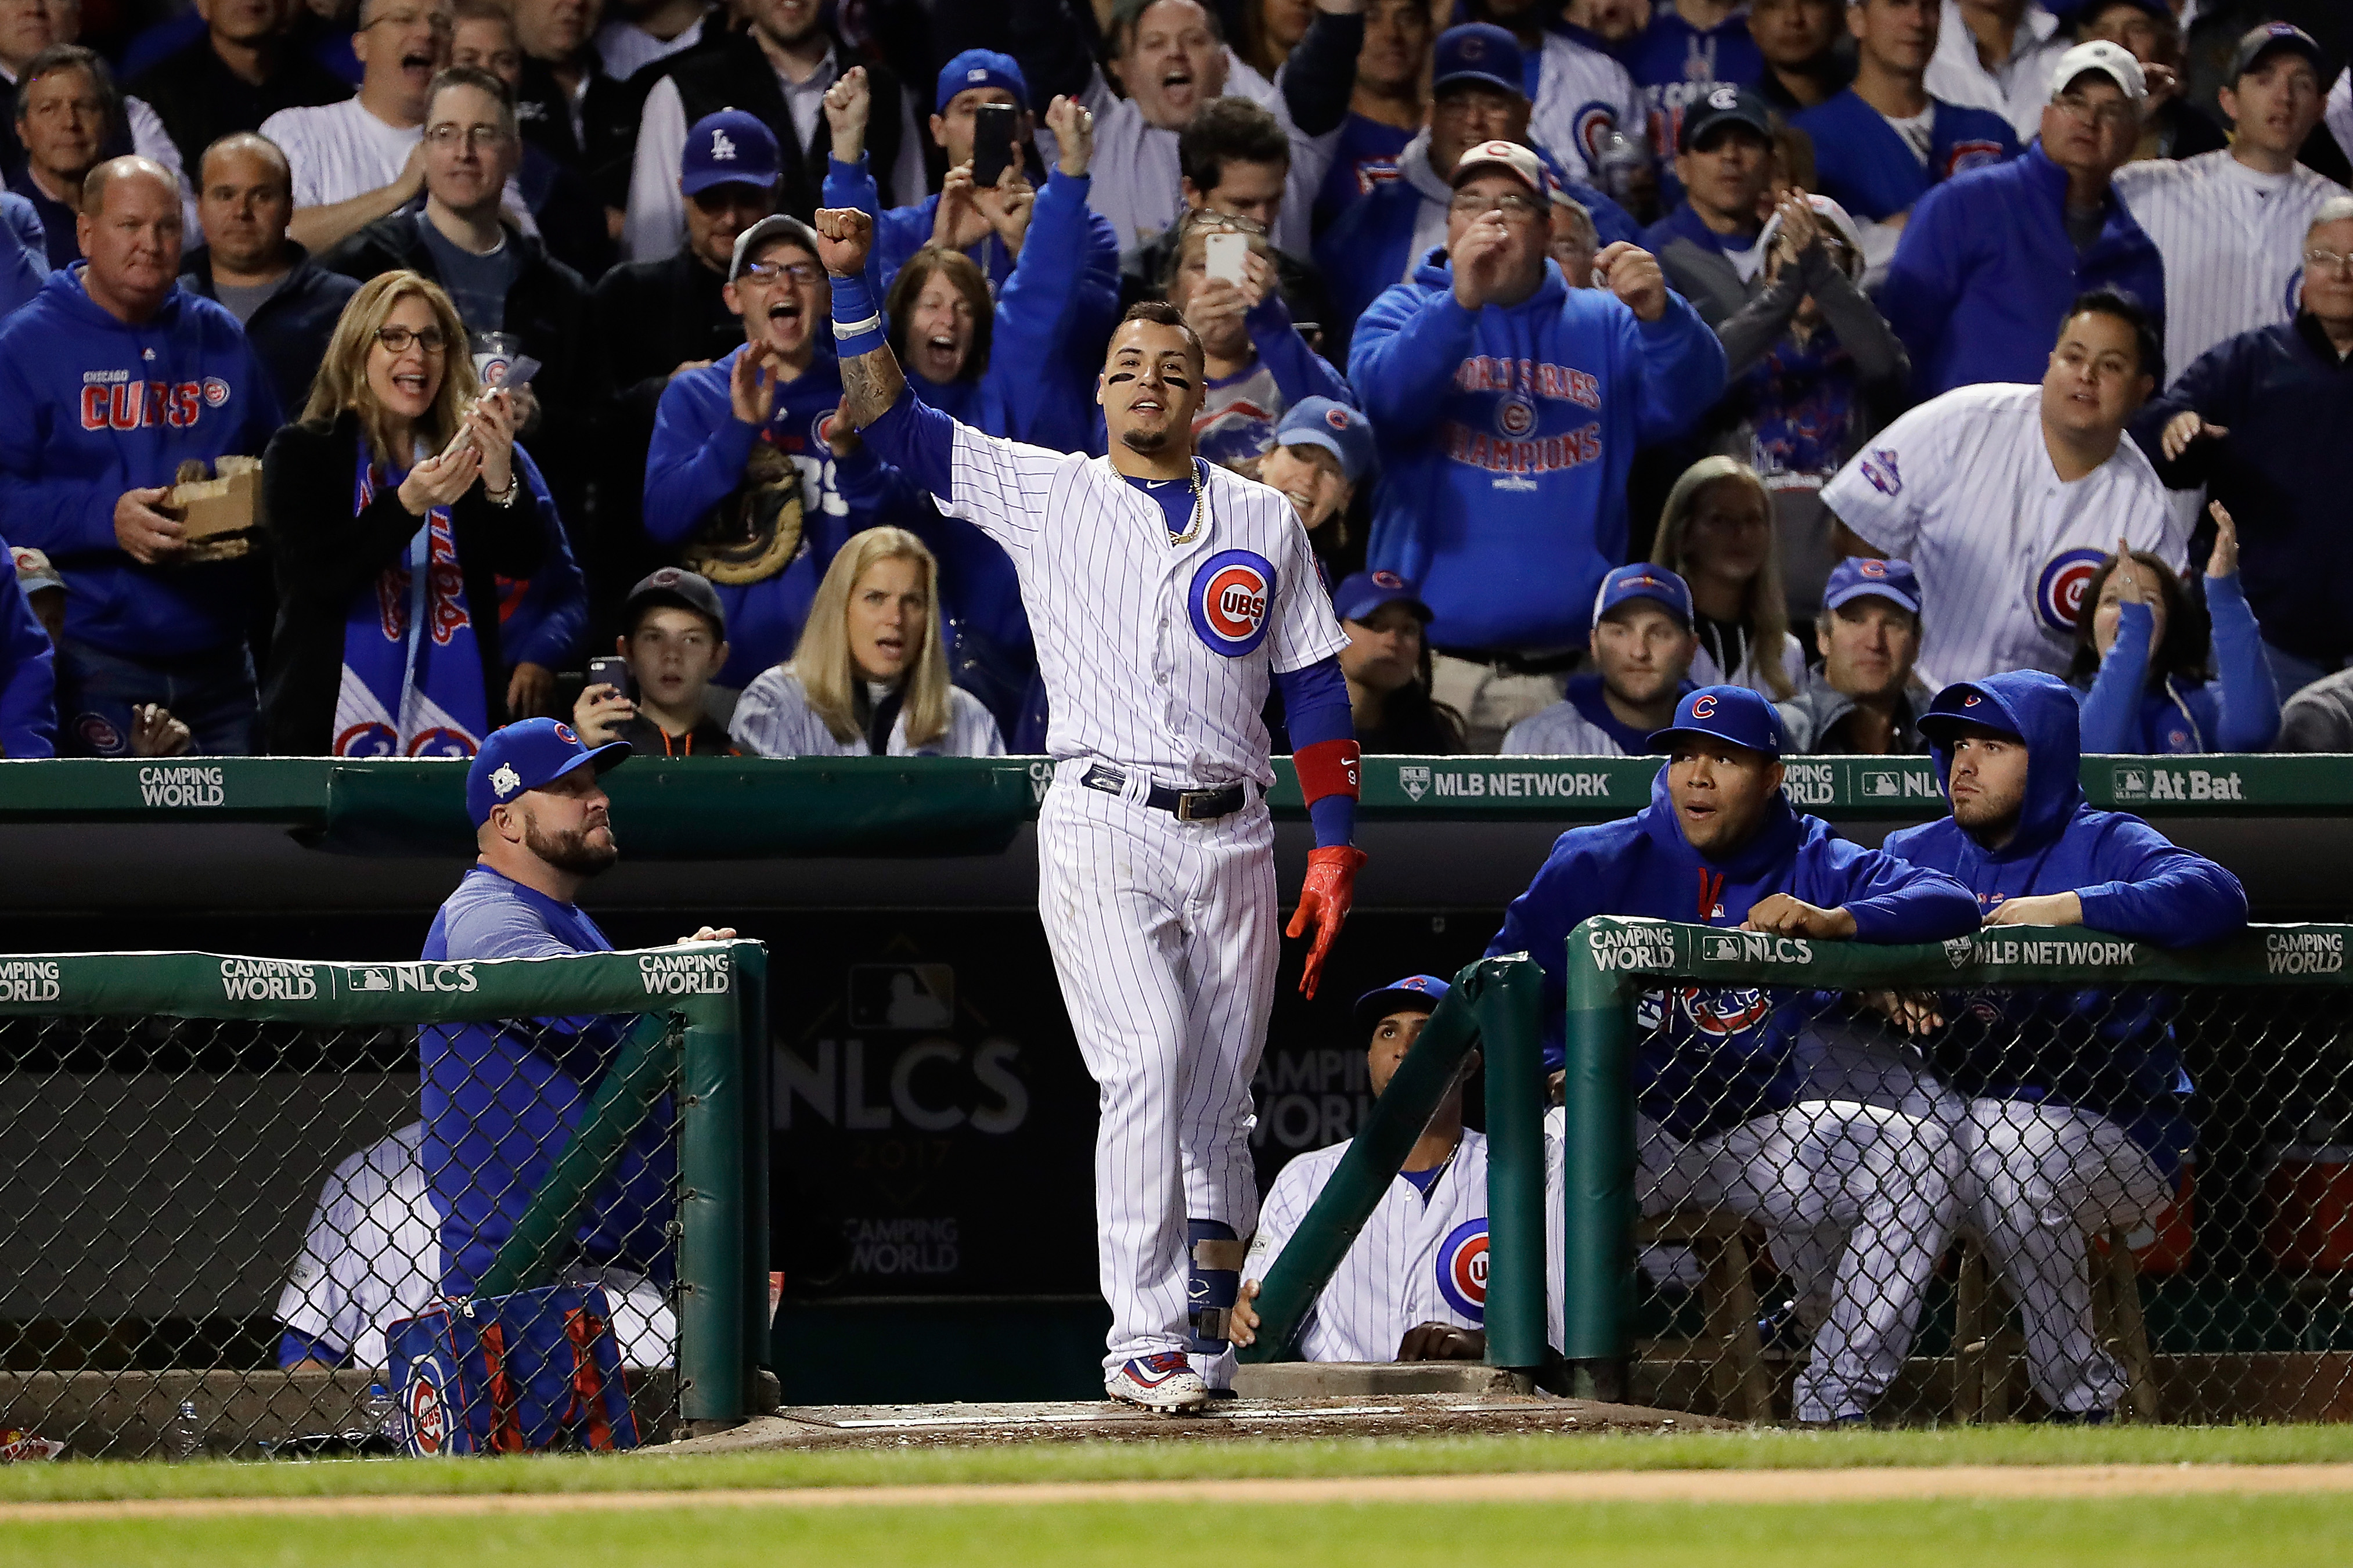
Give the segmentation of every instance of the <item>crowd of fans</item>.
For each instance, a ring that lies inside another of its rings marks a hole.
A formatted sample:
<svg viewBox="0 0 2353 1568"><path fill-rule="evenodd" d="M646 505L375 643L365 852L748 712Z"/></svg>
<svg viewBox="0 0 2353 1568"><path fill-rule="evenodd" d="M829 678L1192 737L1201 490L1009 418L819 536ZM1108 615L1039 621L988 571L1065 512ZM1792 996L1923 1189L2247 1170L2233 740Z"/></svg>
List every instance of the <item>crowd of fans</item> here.
<svg viewBox="0 0 2353 1568"><path fill-rule="evenodd" d="M198 0L194 10L0 0L0 520L24 594L0 594L0 753L466 755L509 719L547 714L672 755L1037 751L1047 703L1010 563L849 428L811 215L824 205L875 215L871 284L915 395L986 431L1065 451L1103 449L1095 373L1122 309L1166 299L1208 351L1198 449L1291 499L1349 635L1348 696L1368 752L1632 752L1692 685L1735 683L1777 702L1795 750L1917 752L1926 691L2018 668L2066 679L2096 751L2353 749L2353 551L2336 524L2353 422L2353 77L2288 5L2186 0Z"/></svg>

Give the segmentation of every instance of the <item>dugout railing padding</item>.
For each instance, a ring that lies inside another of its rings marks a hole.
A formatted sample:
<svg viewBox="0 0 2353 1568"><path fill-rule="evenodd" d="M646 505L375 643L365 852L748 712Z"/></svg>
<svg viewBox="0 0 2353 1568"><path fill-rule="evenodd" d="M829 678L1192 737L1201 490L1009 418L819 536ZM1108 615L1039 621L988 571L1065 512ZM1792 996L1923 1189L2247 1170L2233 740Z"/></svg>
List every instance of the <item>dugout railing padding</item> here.
<svg viewBox="0 0 2353 1568"><path fill-rule="evenodd" d="M637 1016L614 1058L597 1079L590 1106L478 1288L485 1295L548 1282L593 1194L610 1177L631 1135L665 1095L675 1094L678 1165L675 1219L678 1415L692 1428L733 1424L758 1409L768 1326L765 951L759 942L737 941L540 959L360 963L248 958L197 952L38 954L0 958L0 1018L164 1018L404 1030L409 1026L601 1015Z"/></svg>

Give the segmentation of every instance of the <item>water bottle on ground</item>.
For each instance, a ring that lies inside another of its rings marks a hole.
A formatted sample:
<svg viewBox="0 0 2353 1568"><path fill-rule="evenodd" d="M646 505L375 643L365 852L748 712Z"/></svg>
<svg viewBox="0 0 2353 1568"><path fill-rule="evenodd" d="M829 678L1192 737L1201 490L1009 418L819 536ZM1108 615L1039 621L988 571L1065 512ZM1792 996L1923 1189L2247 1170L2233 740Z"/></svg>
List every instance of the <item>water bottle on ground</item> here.
<svg viewBox="0 0 2353 1568"><path fill-rule="evenodd" d="M360 1407L365 1450L375 1452L397 1452L405 1448L405 1439L397 1405L382 1383L372 1383Z"/></svg>
<svg viewBox="0 0 2353 1568"><path fill-rule="evenodd" d="M185 1399L179 1403L177 1412L165 1433L165 1448L174 1462L184 1462L202 1458L205 1451L205 1434L198 1421L195 1400Z"/></svg>

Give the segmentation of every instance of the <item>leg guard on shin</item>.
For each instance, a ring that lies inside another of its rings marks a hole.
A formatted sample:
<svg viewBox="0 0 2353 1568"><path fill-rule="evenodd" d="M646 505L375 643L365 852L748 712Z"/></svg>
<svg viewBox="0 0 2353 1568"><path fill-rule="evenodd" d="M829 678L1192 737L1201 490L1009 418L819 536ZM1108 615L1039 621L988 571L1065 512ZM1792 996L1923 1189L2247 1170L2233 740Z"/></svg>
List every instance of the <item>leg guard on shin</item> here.
<svg viewBox="0 0 2353 1568"><path fill-rule="evenodd" d="M1237 1300L1246 1247L1230 1226L1219 1221L1187 1218L1187 1292L1188 1351L1198 1355L1217 1355L1228 1351L1228 1314Z"/></svg>

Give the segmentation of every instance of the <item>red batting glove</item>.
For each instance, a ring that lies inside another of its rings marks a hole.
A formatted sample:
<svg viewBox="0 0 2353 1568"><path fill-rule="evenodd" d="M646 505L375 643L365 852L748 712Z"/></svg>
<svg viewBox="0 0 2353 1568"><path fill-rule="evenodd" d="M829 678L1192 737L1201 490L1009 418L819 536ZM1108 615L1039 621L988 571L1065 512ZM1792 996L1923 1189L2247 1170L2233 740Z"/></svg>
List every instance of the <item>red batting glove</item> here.
<svg viewBox="0 0 2353 1568"><path fill-rule="evenodd" d="M1285 933L1293 939L1305 933L1312 920L1315 934L1304 965L1300 986L1301 995L1311 999L1314 996L1322 966L1352 906L1355 874L1367 860L1366 853L1350 846L1327 846L1312 850L1297 908Z"/></svg>

